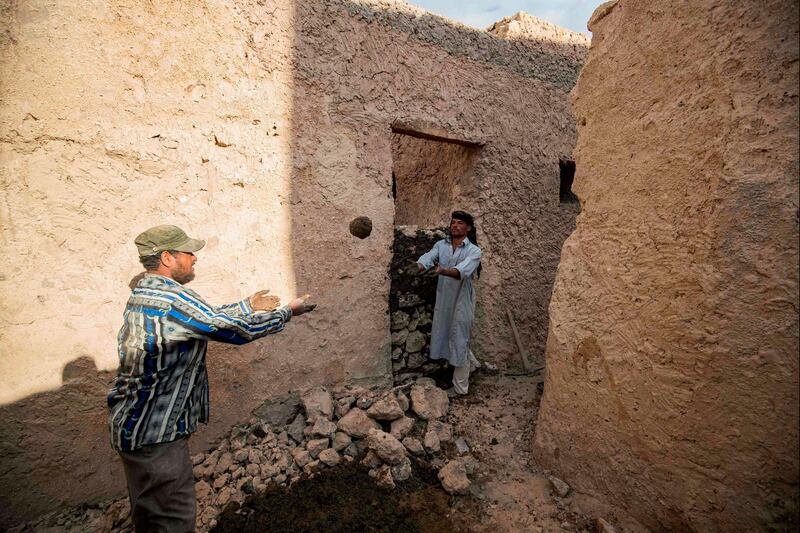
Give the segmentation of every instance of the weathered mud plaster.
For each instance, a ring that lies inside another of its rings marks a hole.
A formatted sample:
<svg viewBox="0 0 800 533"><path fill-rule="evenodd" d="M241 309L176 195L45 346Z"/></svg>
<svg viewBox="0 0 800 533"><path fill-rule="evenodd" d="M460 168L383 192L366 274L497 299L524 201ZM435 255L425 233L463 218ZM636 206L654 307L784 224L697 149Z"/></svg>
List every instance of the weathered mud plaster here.
<svg viewBox="0 0 800 533"><path fill-rule="evenodd" d="M550 309L546 385L535 439L538 458L572 485L622 505L642 523L655 530L736 531L793 530L798 522L798 4L790 1L751 2L743 1L658 2L622 0L600 7L589 27L594 34L589 58L573 94L578 126L576 190L583 207L575 230L564 246Z"/></svg>
<svg viewBox="0 0 800 533"><path fill-rule="evenodd" d="M195 449L204 448L268 397L315 384L390 378L389 268L394 217L391 189L393 124L427 124L426 129L484 146L473 167L474 185L457 203L477 214L486 255L479 337L485 352L500 360L513 350L502 312L507 304L521 310L518 319L529 350L543 352L547 305L561 244L573 226L575 212L558 204L558 158L572 153L575 132L567 98L586 50L570 43L502 38L451 23L400 2L333 1L313 2L44 1L0 2L0 258L0 354L0 526L64 504L121 493L124 486L118 462L106 442L104 395L116 363L115 338L131 278L139 272L132 240L144 227L163 222L175 223L209 242L199 256L195 289L214 303L233 301L265 287L287 299L299 291L312 293L320 306L312 315L290 323L285 333L239 348L212 345L208 359L212 399L212 425L191 439ZM363 240L350 235L348 224L359 215L372 219L372 234Z"/></svg>

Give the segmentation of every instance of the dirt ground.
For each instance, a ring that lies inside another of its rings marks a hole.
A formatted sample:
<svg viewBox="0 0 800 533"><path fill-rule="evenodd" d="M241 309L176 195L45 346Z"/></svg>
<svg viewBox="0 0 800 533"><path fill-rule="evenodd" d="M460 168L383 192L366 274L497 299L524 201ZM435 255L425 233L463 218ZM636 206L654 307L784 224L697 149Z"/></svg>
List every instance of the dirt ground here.
<svg viewBox="0 0 800 533"><path fill-rule="evenodd" d="M572 508L570 496L563 500L554 495L548 478L534 463L531 451L536 417L541 394L537 387L542 381L541 376L503 375L486 375L478 373L472 381L469 395L454 400L448 417L455 434L463 436L471 448L471 453L479 462L479 467L473 477L472 494L481 504L477 515L469 518L474 532L501 532L595 531L592 520Z"/></svg>
<svg viewBox="0 0 800 533"><path fill-rule="evenodd" d="M469 496L451 496L443 491L433 470L416 462L412 479L391 490L377 488L364 469L354 464L330 470L312 480L304 480L289 488L274 488L248 499L242 507L230 506L221 516L215 532L326 531L333 533L350 531L391 532L452 532L497 533L508 532L605 531L596 519L601 518L614 525L617 531L645 531L641 527L609 507L572 489L563 499L555 493L547 472L543 472L533 460L531 450L541 392L537 388L543 377L508 374L490 374L479 372L472 379L470 395L452 400L447 422L453 425L454 436L465 438L473 458L478 459ZM442 385L448 380L445 372L435 377ZM452 447L447 455L456 455Z"/></svg>

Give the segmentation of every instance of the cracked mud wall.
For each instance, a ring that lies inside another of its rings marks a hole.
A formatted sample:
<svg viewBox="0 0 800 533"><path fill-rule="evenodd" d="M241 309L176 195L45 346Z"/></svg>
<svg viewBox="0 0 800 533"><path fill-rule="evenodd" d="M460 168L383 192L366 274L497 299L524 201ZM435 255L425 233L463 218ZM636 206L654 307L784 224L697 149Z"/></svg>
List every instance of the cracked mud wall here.
<svg viewBox="0 0 800 533"><path fill-rule="evenodd" d="M583 204L576 230L564 244L550 309L546 383L535 440L538 459L574 486L620 505L653 530L743 531L796 529L798 516L798 11L797 2L651 2L622 0L601 5L589 23L594 35L589 57L573 94L578 127L575 191Z"/></svg>
<svg viewBox="0 0 800 533"><path fill-rule="evenodd" d="M479 336L485 351L500 359L514 354L512 341L502 315L506 303L523 310L517 318L529 350L542 352L548 300L562 241L573 227L575 212L558 206L558 158L571 153L575 135L567 97L583 61L581 47L500 38L451 23L400 2L176 2L0 2L0 251L0 312L4 325L0 339L0 525L10 524L64 504L74 504L124 492L120 466L108 443L104 397L117 363L115 339L131 278L140 271L131 239L149 225L171 221L209 242L199 256L195 289L215 304L236 300L267 287L287 299L297 291L313 293L319 310L288 325L285 332L236 349L214 343L208 353L213 423L191 438L194 450L206 447L268 397L316 384L359 380L388 382L391 376L388 272L393 234L391 126L398 121L485 145L473 169L476 186L458 205L476 213L486 254ZM362 241L349 234L348 223L358 215L372 218L373 234Z"/></svg>

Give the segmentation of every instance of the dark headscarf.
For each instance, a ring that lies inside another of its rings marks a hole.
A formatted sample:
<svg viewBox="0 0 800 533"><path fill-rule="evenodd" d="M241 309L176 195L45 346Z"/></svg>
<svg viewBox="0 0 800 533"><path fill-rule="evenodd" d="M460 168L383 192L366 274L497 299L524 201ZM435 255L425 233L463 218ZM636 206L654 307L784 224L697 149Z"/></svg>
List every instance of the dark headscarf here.
<svg viewBox="0 0 800 533"><path fill-rule="evenodd" d="M464 211L457 210L451 213L451 219L461 220L467 224L471 228L468 233L467 236L471 243L477 246L477 229L472 215ZM482 267L480 263L477 269L477 277L480 278Z"/></svg>

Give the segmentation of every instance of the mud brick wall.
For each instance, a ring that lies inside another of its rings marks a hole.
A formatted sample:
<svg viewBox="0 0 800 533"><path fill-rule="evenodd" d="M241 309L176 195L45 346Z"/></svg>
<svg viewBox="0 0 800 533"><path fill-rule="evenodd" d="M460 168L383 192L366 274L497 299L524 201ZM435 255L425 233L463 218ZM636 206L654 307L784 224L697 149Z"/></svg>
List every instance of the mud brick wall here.
<svg viewBox="0 0 800 533"><path fill-rule="evenodd" d="M118 364L115 341L131 279L141 271L132 238L149 226L170 222L209 242L200 254L192 287L215 305L235 301L266 288L285 299L308 291L319 305L314 314L292 321L283 333L240 347L210 346L211 424L192 437L193 449L206 449L267 398L320 384L392 382L389 278L396 209L392 195L392 129L480 146L467 184L451 187L454 204L475 214L484 234L486 313L476 326L495 358L512 352L513 342L499 306L508 303L527 310L517 320L529 349L543 353L549 297L563 240L574 226L576 211L558 204L558 159L572 153L576 134L567 99L585 57L585 38L552 34L508 39L452 23L396 0L236 1L32 0L0 3L0 321L0 527L57 507L120 494L125 490L121 467L108 442L104 396ZM362 240L349 233L350 221L363 215L372 221L372 233Z"/></svg>
<svg viewBox="0 0 800 533"><path fill-rule="evenodd" d="M573 485L622 505L646 526L657 531L787 531L798 529L799 434L798 331L798 86L798 3L794 1L669 1L621 0L600 6L589 24L594 36L589 58L573 94L578 125L575 188L583 208L575 232L565 241L550 309L546 383L536 435L538 459Z"/></svg>

